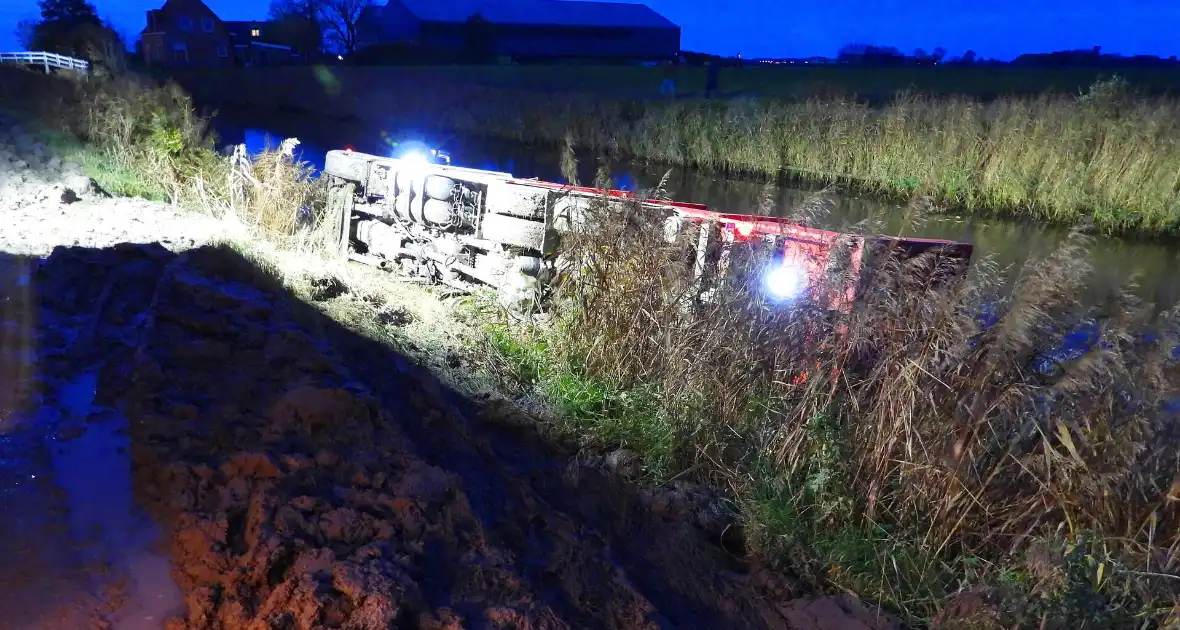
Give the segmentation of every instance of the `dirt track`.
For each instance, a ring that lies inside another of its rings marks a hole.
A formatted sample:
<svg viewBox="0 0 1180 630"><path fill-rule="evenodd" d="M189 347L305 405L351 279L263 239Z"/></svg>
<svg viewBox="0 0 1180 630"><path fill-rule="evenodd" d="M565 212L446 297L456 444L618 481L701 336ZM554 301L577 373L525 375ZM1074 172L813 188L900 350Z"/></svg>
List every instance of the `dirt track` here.
<svg viewBox="0 0 1180 630"><path fill-rule="evenodd" d="M665 488L654 497L594 466L555 455L511 415L461 398L388 348L361 337L280 291L278 284L229 249L202 248L179 254L152 245L59 250L45 260L3 256L3 415L0 421L0 478L19 490L0 493L0 525L10 534L0 552L20 551L27 560L0 566L0 628L158 628L183 629L260 628L811 628L890 628L888 622L842 598L803 598L790 581L735 559L674 508L682 497ZM28 217L25 207L6 210L9 225ZM118 220L95 212L89 221ZM162 575L165 558L174 584ZM158 529L135 506L147 509Z"/></svg>

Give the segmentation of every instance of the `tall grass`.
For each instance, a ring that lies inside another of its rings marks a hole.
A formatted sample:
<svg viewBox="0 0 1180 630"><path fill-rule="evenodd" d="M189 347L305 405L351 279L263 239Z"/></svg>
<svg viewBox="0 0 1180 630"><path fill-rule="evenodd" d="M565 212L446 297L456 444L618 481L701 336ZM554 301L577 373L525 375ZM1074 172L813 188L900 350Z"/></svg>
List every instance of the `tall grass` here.
<svg viewBox="0 0 1180 630"><path fill-rule="evenodd" d="M197 114L190 96L175 84L158 82L131 74L80 81L48 76L22 69L4 68L3 82L8 89L0 92L0 101L36 124L55 149L82 163L101 188L112 194L166 201L189 210L234 217L268 237L281 240L316 232L323 205L323 190L309 165L296 160L293 150L299 141L291 139L251 157L240 145L229 156L218 153L208 119Z"/></svg>
<svg viewBox="0 0 1180 630"><path fill-rule="evenodd" d="M847 312L831 312L813 302L774 306L762 298L758 273L765 261L756 250L739 246L736 260L747 260L746 274L720 286L710 302L696 301L691 272L695 239L691 231L673 244L661 239L662 223L642 211L614 215L603 210L591 228L567 243L572 273L557 295L567 307L556 324L535 328L495 327L489 341L504 362L565 415L564 430L602 448L624 448L641 454L647 474L657 479L688 476L729 486L739 504L748 548L826 585L858 592L924 624L943 611L941 624L973 614L1005 627L1153 627L1180 601L1180 456L1176 418L1165 411L1164 399L1177 393L1175 310L1160 318L1127 292L1099 309L1084 308L1074 297L1090 275L1085 236L1077 231L1059 250L1010 277L981 259L967 278L927 256L909 259L882 251L857 303ZM1095 325L1097 340L1086 350L1062 351L1064 340L1083 325ZM825 296L844 289L850 279L837 272L815 290ZM972 597L980 604L965 612L955 608Z"/></svg>
<svg viewBox="0 0 1180 630"><path fill-rule="evenodd" d="M791 173L823 182L839 182L903 200L923 194L954 210L1001 214L1069 225L1089 215L1099 227L1111 232L1175 233L1180 227L1180 100L1164 97L1140 97L1120 81L1106 81L1077 96L1058 94L993 99L985 102L973 98L899 94L886 105L873 106L843 95L818 96L792 101L753 98L660 100L488 88L439 82L402 90L381 107L382 115L462 132L532 143L560 143L571 133L580 147L674 164L759 174Z"/></svg>

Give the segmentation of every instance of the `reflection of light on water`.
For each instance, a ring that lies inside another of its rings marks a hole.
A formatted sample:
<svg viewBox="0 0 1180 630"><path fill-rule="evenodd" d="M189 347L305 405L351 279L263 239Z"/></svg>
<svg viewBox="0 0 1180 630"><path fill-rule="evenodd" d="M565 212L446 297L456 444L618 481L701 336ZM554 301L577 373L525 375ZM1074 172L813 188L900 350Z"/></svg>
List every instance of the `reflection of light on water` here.
<svg viewBox="0 0 1180 630"><path fill-rule="evenodd" d="M265 131L260 129L254 129L248 128L243 131L243 138L242 142L246 145L247 152L252 156L260 154L269 148L276 148L281 141Z"/></svg>
<svg viewBox="0 0 1180 630"><path fill-rule="evenodd" d="M82 433L74 439L60 440L51 437L52 464L58 485L65 491L71 528L77 541L93 542L83 552L90 559L112 564L128 577L128 598L118 612L117 627L135 630L161 628L163 621L182 603L180 591L170 577L171 566L167 558L150 550L159 534L152 522L137 509L133 501L130 450L126 419L112 414L97 422L86 421L99 410L94 407L98 370L90 370L60 389L61 406L67 418L75 423L85 422Z"/></svg>
<svg viewBox="0 0 1180 630"><path fill-rule="evenodd" d="M94 405L99 372L95 368L51 388L46 397L58 400L56 405L40 405L17 430L0 436L0 557L19 560L0 564L0 609L4 614L3 627L91 627L80 615L86 615L96 589L122 581L126 598L112 603L112 627L129 630L158 630L183 604L181 593L172 578L169 558L152 551L160 532L134 502L130 447L127 418Z"/></svg>
<svg viewBox="0 0 1180 630"><path fill-rule="evenodd" d="M242 143L246 145L247 152L252 158L267 150L277 150L285 138L257 128L245 128L242 133ZM305 162L313 166L318 171L322 171L324 167L326 158L326 151L313 144L300 140L300 144L294 148L293 154L296 161Z"/></svg>

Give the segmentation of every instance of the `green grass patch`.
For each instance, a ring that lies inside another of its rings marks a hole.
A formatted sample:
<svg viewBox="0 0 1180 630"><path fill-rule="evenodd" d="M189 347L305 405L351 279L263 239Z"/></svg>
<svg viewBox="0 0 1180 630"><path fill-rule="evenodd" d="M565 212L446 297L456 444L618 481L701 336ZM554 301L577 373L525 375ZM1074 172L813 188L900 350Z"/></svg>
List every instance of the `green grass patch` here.
<svg viewBox="0 0 1180 630"><path fill-rule="evenodd" d="M597 450L626 449L643 455L643 470L648 480L662 480L673 474L679 435L658 387L639 385L625 388L588 374L584 368L552 346L562 341L554 329L513 327L502 322L492 322L483 327L487 345L505 367L496 374L503 381L508 380L507 389L540 396L555 411L554 426L562 436Z"/></svg>
<svg viewBox="0 0 1180 630"><path fill-rule="evenodd" d="M173 83L162 83L132 74L105 77L91 76L85 82L11 67L1 67L0 106L38 133L46 144L57 150L62 159L77 163L108 192L117 195L169 201L184 209L218 215L230 214L258 229L258 233L277 242L297 235L320 237L318 220L324 205L324 190L309 165L295 161L289 146L274 147L257 155L230 159L216 153L208 119L196 113L190 96Z"/></svg>
<svg viewBox="0 0 1180 630"><path fill-rule="evenodd" d="M167 190L158 182L146 177L129 164L121 163L96 147L88 146L76 138L58 131L39 129L33 134L65 162L71 162L81 166L85 174L95 180L101 189L115 196L122 197L142 198L154 201L165 201L169 199Z"/></svg>

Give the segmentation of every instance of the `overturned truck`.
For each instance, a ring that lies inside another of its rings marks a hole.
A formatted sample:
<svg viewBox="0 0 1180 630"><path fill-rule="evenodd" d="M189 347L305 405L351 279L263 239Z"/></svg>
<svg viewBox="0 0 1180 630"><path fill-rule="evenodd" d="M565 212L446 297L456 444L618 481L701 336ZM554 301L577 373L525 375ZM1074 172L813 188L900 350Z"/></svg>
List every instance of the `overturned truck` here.
<svg viewBox="0 0 1180 630"><path fill-rule="evenodd" d="M324 171L329 183L329 215L334 224L338 254L376 267L469 291L483 285L494 288L506 303L514 305L534 303L559 270L562 237L586 227L590 207L636 208L662 216L665 238L675 239L691 226L698 228L694 269L706 294L709 279L726 275L733 243L756 241L771 257L763 278L769 297L785 300L800 298L836 261L836 250L845 274L857 278L873 251L885 246L909 256L932 251L966 265L973 251L970 245L950 241L853 235L801 226L779 218L717 212L699 204L642 199L630 192L573 186L516 177L508 173L457 167L433 162L430 157L388 158L345 150L328 152ZM825 297L833 308L846 308L856 296L855 281L843 295Z"/></svg>

